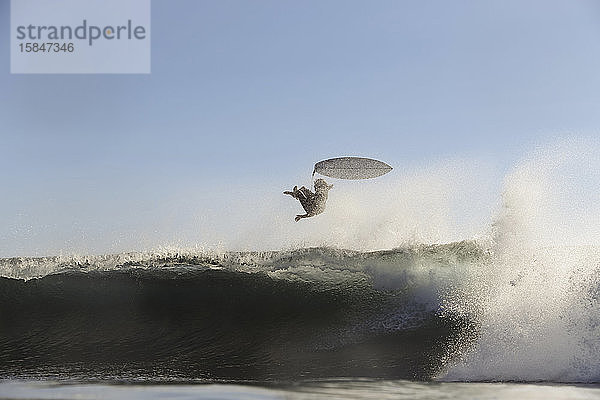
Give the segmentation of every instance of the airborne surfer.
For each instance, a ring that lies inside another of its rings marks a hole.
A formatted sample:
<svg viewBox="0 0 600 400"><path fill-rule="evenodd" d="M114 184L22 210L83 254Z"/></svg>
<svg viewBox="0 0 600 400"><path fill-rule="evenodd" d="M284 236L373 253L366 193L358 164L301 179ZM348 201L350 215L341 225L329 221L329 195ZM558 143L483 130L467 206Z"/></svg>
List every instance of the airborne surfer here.
<svg viewBox="0 0 600 400"><path fill-rule="evenodd" d="M296 215L295 220L297 222L301 219L315 216L321 213L325 210L325 206L328 196L328 192L334 185L328 185L324 179L317 179L314 184L315 193L303 186L299 190L296 185L292 191L286 191L283 193L289 195L299 200L306 213L302 215Z"/></svg>
<svg viewBox="0 0 600 400"><path fill-rule="evenodd" d="M316 173L333 178L354 180L374 178L385 174L391 171L392 167L385 163L374 159L359 157L340 157L320 161L315 164L313 171L313 178ZM315 216L322 213L325 209L325 205L328 197L328 191L334 186L329 184L324 180L319 178L314 183L315 194L303 186L299 190L296 185L292 191L284 191L284 194L289 195L299 200L306 213L302 215L296 215L295 220L297 222L301 219Z"/></svg>

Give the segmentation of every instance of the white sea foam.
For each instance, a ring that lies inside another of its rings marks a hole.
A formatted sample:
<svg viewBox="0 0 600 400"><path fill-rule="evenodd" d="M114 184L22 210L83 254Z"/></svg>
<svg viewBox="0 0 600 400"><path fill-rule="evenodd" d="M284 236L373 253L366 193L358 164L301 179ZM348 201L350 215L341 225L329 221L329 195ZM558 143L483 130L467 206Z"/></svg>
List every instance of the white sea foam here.
<svg viewBox="0 0 600 400"><path fill-rule="evenodd" d="M600 208L597 203L600 179L600 163L597 157L599 145L570 141L537 151L517 167L506 179L502 205L493 228L492 252L493 258L489 265L472 270L455 292L446 294L446 307L464 313L478 322L479 332L472 339L474 344L466 348L441 378L447 380L504 380L597 381L600 377L600 306L599 302L600 266Z"/></svg>

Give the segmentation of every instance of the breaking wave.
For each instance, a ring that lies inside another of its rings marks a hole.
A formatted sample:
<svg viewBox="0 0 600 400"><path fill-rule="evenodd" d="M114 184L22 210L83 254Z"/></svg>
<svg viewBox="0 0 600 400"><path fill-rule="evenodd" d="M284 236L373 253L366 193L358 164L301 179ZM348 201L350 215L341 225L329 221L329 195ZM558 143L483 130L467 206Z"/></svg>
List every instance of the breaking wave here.
<svg viewBox="0 0 600 400"><path fill-rule="evenodd" d="M63 370L67 376L92 371L92 375L163 379L273 380L349 376L396 377L427 380L438 370L447 346L457 340L467 321L441 316L439 293L445 283L469 263L487 257L476 244L464 242L445 246L427 246L368 253L327 248L316 248L282 252L232 253L217 255L165 254L134 254L72 259L51 258L31 259L6 259L1 262L4 277L0 281L0 311L4 322L0 331L0 372L5 376L27 376Z"/></svg>
<svg viewBox="0 0 600 400"><path fill-rule="evenodd" d="M76 258L3 259L0 263L4 278L0 278L0 374L5 377L89 377L140 380L286 380L337 377L360 377L460 380L572 381L598 382L597 335L600 251L590 248L550 249L519 260L476 242L459 242L446 245L420 245L386 251L364 252L326 248L309 248L292 251L209 254L178 253L130 254ZM558 262L564 267L559 270L546 270Z"/></svg>
<svg viewBox="0 0 600 400"><path fill-rule="evenodd" d="M600 208L597 204L600 182L597 144L568 142L533 153L506 178L501 202L488 229L474 239L441 244L420 244L418 239L389 250L372 251L340 249L357 240L367 248L394 247L398 237L409 238L396 225L419 226L423 218L402 220L418 201L395 207L396 194L388 196L388 207L372 216L372 203L354 225L338 213L349 208L332 206L326 218L341 220L315 238L335 238L326 246L277 251L210 252L180 249L107 255L0 259L0 376L156 380L286 380L355 377L491 381L600 382ZM427 231L436 243L443 229ZM320 227L300 227L295 236ZM445 208L437 214L449 215ZM277 229L270 237L279 238Z"/></svg>

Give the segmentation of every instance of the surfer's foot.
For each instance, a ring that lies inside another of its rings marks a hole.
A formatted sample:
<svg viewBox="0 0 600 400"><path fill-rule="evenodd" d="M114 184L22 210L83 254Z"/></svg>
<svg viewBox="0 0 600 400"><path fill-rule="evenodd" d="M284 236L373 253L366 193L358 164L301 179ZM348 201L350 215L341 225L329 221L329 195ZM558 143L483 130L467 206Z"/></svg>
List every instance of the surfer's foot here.
<svg viewBox="0 0 600 400"><path fill-rule="evenodd" d="M295 222L297 222L301 219L305 217L302 215L297 215L295 218Z"/></svg>

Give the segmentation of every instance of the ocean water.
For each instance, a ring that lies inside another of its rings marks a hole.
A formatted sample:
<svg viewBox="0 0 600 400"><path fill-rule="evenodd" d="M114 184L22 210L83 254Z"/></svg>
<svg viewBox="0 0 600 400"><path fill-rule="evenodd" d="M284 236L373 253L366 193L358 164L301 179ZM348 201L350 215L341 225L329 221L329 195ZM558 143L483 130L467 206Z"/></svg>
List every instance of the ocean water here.
<svg viewBox="0 0 600 400"><path fill-rule="evenodd" d="M231 384L185 384L171 385L131 384L68 384L52 382L39 382L18 381L0 382L0 388L3 398L20 399L83 399L87 400L106 399L167 399L260 400L361 399L426 399L430 400L445 399L491 399L542 399L546 400L563 399L579 400L600 398L600 388L590 385L523 384L509 383L440 383L391 380L381 381L361 379L298 383L291 385L264 386Z"/></svg>
<svg viewBox="0 0 600 400"><path fill-rule="evenodd" d="M331 236L342 241L315 246L282 246L276 251L203 251L191 247L99 255L69 255L50 257L17 257L0 259L0 398L283 398L287 399L320 398L598 398L600 375L600 207L591 198L600 190L596 154L551 151L523 162L506 179L499 206L486 230L467 239L430 242L423 240L395 240L402 230L394 225L404 214L390 215L395 208L363 221L366 226L338 225ZM351 230L369 233L356 238Z"/></svg>
<svg viewBox="0 0 600 400"><path fill-rule="evenodd" d="M128 254L80 259L9 259L0 261L4 276L19 276L0 278L0 308L4 322L0 335L0 376L28 377L49 374L68 379L89 377L165 381L194 379L272 381L350 377L430 379L446 364L447 349L460 347L462 332L478 330L476 324L464 315L443 309L440 291L453 274L475 260L483 260L488 256L473 243L457 243L445 246L432 246L368 253L328 248L315 248L263 253L227 253L217 256L182 254Z"/></svg>
<svg viewBox="0 0 600 400"><path fill-rule="evenodd" d="M270 252L227 252L222 254L142 253L81 257L16 258L0 260L0 311L3 323L0 332L0 397L7 398L374 398L561 398L589 398L599 396L598 276L600 250L594 247L544 248L530 258L516 260L472 240L444 245L416 245L392 250L365 252L322 247ZM560 270L551 272L545 267L549 262L560 265Z"/></svg>

